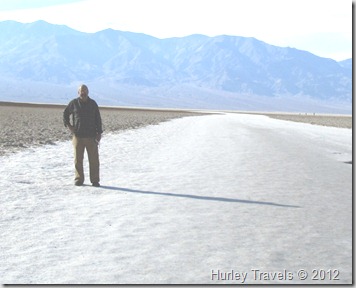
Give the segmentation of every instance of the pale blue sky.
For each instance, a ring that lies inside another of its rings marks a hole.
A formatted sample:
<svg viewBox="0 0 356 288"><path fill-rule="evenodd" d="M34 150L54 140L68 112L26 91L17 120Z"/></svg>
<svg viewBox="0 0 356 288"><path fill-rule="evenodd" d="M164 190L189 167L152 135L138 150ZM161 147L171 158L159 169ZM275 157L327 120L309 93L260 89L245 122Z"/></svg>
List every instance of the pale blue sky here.
<svg viewBox="0 0 356 288"><path fill-rule="evenodd" d="M42 20L55 24L63 24L80 31L87 32L95 32L108 28L119 30L143 33L160 38L179 37L195 34L202 34L210 36L227 35L253 37L276 46L289 47L306 50L319 56L341 60L352 57L352 0L203 0L0 0L0 21L7 20L14 20L25 23Z"/></svg>
<svg viewBox="0 0 356 288"><path fill-rule="evenodd" d="M10 10L27 9L45 7L60 5L67 4L75 2L79 2L83 0L0 0L0 11L3 10Z"/></svg>

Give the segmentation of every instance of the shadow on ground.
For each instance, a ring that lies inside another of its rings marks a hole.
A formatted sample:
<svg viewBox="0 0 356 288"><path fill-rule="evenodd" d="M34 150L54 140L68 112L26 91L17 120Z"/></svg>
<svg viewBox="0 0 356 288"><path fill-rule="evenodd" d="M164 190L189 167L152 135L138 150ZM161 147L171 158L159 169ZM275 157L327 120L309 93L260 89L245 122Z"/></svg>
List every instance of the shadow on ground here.
<svg viewBox="0 0 356 288"><path fill-rule="evenodd" d="M235 203L252 204L263 205L267 205L280 207L293 208L300 208L300 206L281 204L276 203L272 202L256 201L250 200L246 200L230 198L220 197L202 196L187 194L182 194L162 192L157 192L138 190L131 189L119 187L107 186L101 186L102 189L118 191L126 192L131 193L136 193L150 195L176 197L194 199L198 200L215 201Z"/></svg>

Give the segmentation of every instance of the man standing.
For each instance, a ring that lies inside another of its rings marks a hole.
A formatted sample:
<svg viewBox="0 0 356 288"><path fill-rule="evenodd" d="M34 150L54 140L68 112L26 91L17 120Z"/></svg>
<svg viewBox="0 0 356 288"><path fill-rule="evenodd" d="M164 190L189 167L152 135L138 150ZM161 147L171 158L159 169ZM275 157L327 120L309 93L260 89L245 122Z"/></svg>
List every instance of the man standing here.
<svg viewBox="0 0 356 288"><path fill-rule="evenodd" d="M73 140L75 163L75 185L79 186L83 185L84 181L83 161L85 148L87 150L90 174L90 180L93 186L98 187L100 186L99 169L99 160L98 145L101 138L102 130L102 121L97 103L89 97L89 91L87 85L80 85L78 91L78 98L72 100L65 109L63 115L63 119L65 127L68 127L73 134ZM72 125L70 122L70 115L72 115Z"/></svg>

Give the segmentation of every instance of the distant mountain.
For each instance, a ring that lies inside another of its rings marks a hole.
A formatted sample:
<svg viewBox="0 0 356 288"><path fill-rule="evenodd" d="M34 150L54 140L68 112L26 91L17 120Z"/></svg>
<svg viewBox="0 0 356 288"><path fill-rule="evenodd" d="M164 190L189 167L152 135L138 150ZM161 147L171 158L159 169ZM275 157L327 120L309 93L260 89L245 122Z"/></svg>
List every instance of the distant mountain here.
<svg viewBox="0 0 356 288"><path fill-rule="evenodd" d="M80 83L88 83L92 97L99 98L98 102L107 105L159 106L160 107L259 110L273 110L325 112L350 112L352 99L352 60L337 62L333 60L316 56L308 52L295 49L273 46L253 38L226 36L209 37L202 35L195 35L179 38L160 39L143 34L118 31L109 29L95 33L83 33L62 25L53 25L42 21L26 24L10 21L0 22L0 100L43 102L65 102L76 96L76 86Z"/></svg>
<svg viewBox="0 0 356 288"><path fill-rule="evenodd" d="M343 61L340 61L339 64L343 67L348 69L352 69L352 57L351 59L347 59Z"/></svg>

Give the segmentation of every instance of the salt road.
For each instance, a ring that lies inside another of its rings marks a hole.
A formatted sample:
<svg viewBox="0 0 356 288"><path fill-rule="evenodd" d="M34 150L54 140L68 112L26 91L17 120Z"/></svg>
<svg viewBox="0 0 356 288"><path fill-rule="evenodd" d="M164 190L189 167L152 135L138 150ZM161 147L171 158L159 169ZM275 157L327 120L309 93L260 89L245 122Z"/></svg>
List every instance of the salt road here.
<svg viewBox="0 0 356 288"><path fill-rule="evenodd" d="M221 283L280 284L339 284L352 282L352 164L352 130L347 129L317 126L278 120L258 115L222 114L177 119L156 125L104 136L100 148L102 188L91 187L87 176L85 187L73 186L73 159L71 141L30 149L0 158L1 209L0 214L0 283L87 284L215 284Z"/></svg>

